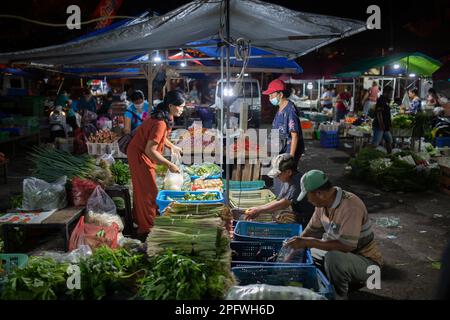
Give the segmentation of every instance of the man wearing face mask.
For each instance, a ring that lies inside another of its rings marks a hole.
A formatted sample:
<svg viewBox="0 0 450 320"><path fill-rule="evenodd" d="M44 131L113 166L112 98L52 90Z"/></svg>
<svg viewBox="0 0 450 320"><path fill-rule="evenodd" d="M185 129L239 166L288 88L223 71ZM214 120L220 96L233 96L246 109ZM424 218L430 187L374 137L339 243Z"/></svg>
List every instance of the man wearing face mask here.
<svg viewBox="0 0 450 320"><path fill-rule="evenodd" d="M131 94L131 98L132 104L129 106L124 114L125 118L125 122L124 133L128 134L135 129L140 126L147 117L149 110L149 105L147 101L144 101L144 95L142 91L136 90Z"/></svg>
<svg viewBox="0 0 450 320"><path fill-rule="evenodd" d="M272 130L278 130L280 139L280 145L279 154L289 153L297 165L305 149L298 111L293 103L288 100L290 93L286 88L285 83L279 79L271 81L267 90L262 93L265 95L269 95L269 98L272 105L279 108L277 113L273 121L272 126ZM279 194L281 190L281 182L278 178L274 178L274 185L276 194Z"/></svg>
<svg viewBox="0 0 450 320"><path fill-rule="evenodd" d="M308 201L316 207L312 217L302 234L286 241L285 246L294 249L310 248L315 264L324 271L334 287L338 298L346 299L349 288L355 286L365 286L365 282L372 273L368 273L370 266L382 266L383 260L374 236L367 210L362 200L355 195L338 187L334 187L323 172L318 170L312 170L303 175L300 183L302 191L296 201L300 201L307 196Z"/></svg>

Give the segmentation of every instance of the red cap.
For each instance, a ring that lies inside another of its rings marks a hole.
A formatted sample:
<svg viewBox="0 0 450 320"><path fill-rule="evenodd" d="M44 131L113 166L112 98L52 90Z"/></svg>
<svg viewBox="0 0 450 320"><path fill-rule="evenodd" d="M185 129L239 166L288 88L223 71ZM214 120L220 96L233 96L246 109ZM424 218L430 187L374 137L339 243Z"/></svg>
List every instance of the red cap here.
<svg viewBox="0 0 450 320"><path fill-rule="evenodd" d="M285 84L282 80L278 79L276 79L271 82L270 83L267 90L262 93L265 95L269 95L275 92L282 91L284 91L286 88Z"/></svg>

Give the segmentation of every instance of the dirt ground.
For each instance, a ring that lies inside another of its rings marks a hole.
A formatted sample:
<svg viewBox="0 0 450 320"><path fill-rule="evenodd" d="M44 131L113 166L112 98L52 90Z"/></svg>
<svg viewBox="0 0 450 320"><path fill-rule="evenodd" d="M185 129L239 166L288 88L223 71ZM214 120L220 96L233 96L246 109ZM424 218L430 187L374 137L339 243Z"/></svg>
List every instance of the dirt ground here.
<svg viewBox="0 0 450 320"><path fill-rule="evenodd" d="M327 173L334 184L356 194L362 198L368 208L370 216L375 222L377 218L389 217L400 218L400 224L395 227L385 227L374 224L374 228L385 262L385 266L382 270L381 290L373 290L363 289L350 295L350 299L433 299L440 272L437 268L442 254L450 235L450 197L444 194L431 192L409 194L401 193L387 193L371 186L351 179L346 173L345 167L350 157L351 149L321 149L317 141L306 141L306 154L302 161L304 171L312 169L320 169ZM30 165L25 153L19 154L12 159L9 168L8 185L0 184L0 211L9 208L9 198L22 190L22 181L29 173Z"/></svg>

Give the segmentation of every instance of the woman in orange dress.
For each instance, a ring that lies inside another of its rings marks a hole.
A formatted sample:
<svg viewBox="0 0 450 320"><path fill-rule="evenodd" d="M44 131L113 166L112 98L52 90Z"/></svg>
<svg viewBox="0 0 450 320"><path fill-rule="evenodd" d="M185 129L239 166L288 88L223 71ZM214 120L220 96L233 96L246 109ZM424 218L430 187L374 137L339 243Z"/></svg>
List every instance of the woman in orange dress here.
<svg viewBox="0 0 450 320"><path fill-rule="evenodd" d="M155 169L157 164L163 164L167 166L170 171L176 173L180 171L178 167L163 157L164 146L171 148L175 152L179 152L179 149L168 142L167 135L173 122L173 117L179 117L183 112L185 104L185 100L182 92L174 90L167 93L163 102L158 105L152 113L149 119L145 120L139 128L127 147L127 155L131 173L133 188L133 200L134 204L133 213L133 217L138 226L138 238L144 238L149 232L152 226L157 213L157 208L156 199L158 191L156 181L156 174Z"/></svg>

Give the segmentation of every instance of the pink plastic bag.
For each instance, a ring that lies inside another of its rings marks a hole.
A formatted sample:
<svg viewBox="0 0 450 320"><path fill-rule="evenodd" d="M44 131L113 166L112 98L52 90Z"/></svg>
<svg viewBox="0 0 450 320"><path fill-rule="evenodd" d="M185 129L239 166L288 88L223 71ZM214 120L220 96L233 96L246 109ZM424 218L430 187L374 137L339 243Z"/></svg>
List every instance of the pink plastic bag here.
<svg viewBox="0 0 450 320"><path fill-rule="evenodd" d="M115 222L110 226L100 226L89 224L84 222L84 216L82 216L76 226L71 235L69 243L69 251L75 250L81 245L87 245L93 250L102 246L107 246L113 249L117 248L118 246L117 240L119 232L119 227Z"/></svg>

